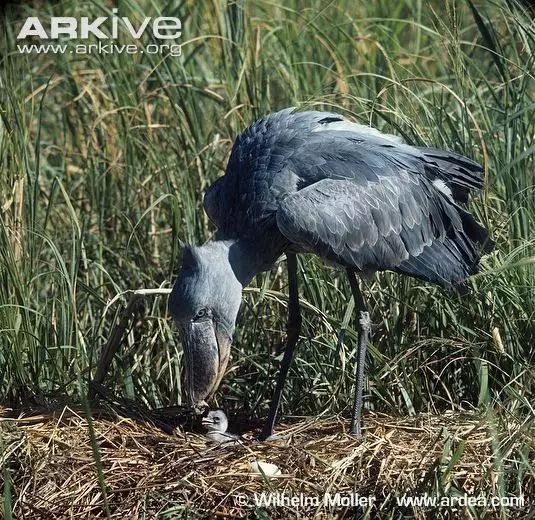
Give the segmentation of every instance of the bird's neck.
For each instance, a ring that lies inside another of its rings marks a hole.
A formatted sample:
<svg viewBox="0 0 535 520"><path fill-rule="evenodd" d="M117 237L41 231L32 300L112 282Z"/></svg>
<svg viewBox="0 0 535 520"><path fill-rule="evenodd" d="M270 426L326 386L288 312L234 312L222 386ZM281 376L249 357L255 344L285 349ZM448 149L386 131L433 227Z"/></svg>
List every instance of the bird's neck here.
<svg viewBox="0 0 535 520"><path fill-rule="evenodd" d="M232 239L219 241L228 249L228 260L237 279L244 287L248 285L255 276L259 273L270 269L282 252L281 248L276 244L261 240L255 241L239 239Z"/></svg>

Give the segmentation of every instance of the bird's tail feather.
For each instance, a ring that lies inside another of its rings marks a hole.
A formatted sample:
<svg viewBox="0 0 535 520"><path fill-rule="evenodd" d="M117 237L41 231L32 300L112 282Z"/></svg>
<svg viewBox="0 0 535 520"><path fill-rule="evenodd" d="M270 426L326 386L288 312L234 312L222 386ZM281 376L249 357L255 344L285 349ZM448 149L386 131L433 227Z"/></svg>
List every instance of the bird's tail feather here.
<svg viewBox="0 0 535 520"><path fill-rule="evenodd" d="M451 190L454 199L458 202L464 203L468 202L468 195L472 190L479 191L483 186L483 181L482 176L483 168L477 163L466 157L456 153L432 148L425 148L421 147L417 149L422 153L426 163L426 171L430 176L439 178L446 183Z"/></svg>
<svg viewBox="0 0 535 520"><path fill-rule="evenodd" d="M397 267L395 271L426 281L446 287L453 287L463 294L467 292L466 280L472 275L479 271L479 262L482 254L491 252L494 247L494 242L490 237L489 231L475 220L473 216L460 207L455 206L462 223L462 229L451 228L446 236L425 247L419 255L412 256Z"/></svg>
<svg viewBox="0 0 535 520"><path fill-rule="evenodd" d="M477 248L480 253L478 257L478 261L482 253L490 253L494 249L495 243L490 236L489 231L474 218L473 215L466 211L461 207L457 207L457 210L461 216L464 232L470 241L478 246Z"/></svg>

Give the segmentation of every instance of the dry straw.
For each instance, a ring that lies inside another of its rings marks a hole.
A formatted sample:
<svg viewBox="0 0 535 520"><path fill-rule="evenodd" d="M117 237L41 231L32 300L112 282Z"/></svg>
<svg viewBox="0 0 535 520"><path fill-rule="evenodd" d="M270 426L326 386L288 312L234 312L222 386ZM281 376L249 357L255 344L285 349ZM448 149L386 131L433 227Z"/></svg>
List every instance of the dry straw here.
<svg viewBox="0 0 535 520"><path fill-rule="evenodd" d="M380 414L367 414L367 429L363 443L346 434L348 422L340 418L301 420L279 428L281 440L263 443L256 441L253 431L246 432L238 445L214 446L208 444L202 433L183 432L179 427L169 434L139 418L139 412L127 418L117 416L110 405L93 412L92 422L98 445L110 517L115 518L174 518L188 515L189 518L217 517L247 517L259 512L251 505L255 493L283 493L288 496L320 497L320 504L265 508L271 518L339 518L352 513L350 508L325 506L322 501L325 494L373 496L376 502L370 511L372 518L380 518L382 508L392 510L396 496L437 492L437 482L445 495L498 496L501 477L496 470L494 433L487 420L472 415L446 414L441 416L421 415L415 418L395 418ZM65 407L56 411L12 419L14 412L6 410L0 423L3 439L3 463L11 470L14 518L91 518L106 517L103 492L100 486L86 418L73 408ZM515 439L502 454L502 470L507 471L517 448L531 442L531 456L533 465L534 438L527 439L519 423L503 424L500 438ZM258 460L276 464L282 475L268 479L250 473L250 464ZM508 509L510 517L525 518L535 480L528 474L523 485L526 494L524 507ZM403 510L415 518L426 518L430 510L416 507ZM452 510L434 509L438 517L449 518ZM486 518L499 518L499 509L489 509ZM248 497L249 505L239 503L242 496ZM460 517L473 517L465 510Z"/></svg>

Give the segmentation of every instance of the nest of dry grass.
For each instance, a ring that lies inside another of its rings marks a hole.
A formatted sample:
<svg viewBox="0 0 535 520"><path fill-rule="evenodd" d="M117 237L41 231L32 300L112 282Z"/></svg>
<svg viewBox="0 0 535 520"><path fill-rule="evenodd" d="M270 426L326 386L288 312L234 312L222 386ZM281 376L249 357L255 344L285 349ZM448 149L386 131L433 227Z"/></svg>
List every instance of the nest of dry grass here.
<svg viewBox="0 0 535 520"><path fill-rule="evenodd" d="M347 435L347 421L337 418L299 421L290 426L282 424L277 430L284 435L280 440L262 443L249 431L238 444L216 446L208 444L203 434L176 430L170 435L153 426L107 413L94 413L90 424L81 412L66 407L57 412L19 419L1 419L3 462L11 477L11 499L15 518L148 518L257 517L264 508L266 518L339 518L354 514L355 509L349 505L323 503L324 494L372 496L375 503L368 509L371 518L385 518L387 511L397 510L400 514L424 518L433 510L436 517L474 517L462 508L399 507L394 498L402 494L457 490L468 495L499 496L503 474L514 462L517 449L531 445L529 456L533 465L535 446L517 423L501 424L499 436L485 419L467 415L451 414L440 416L426 415L401 419L379 414L367 414L365 438L361 443ZM255 504L254 493L300 496L307 504L262 507ZM533 473L528 474L520 484L525 492L525 505L508 510L512 517L524 518L528 508L532 507ZM282 474L271 479L251 472L251 462L260 460L275 464ZM498 470L494 454L501 439L509 439L507 454L501 442L503 466ZM485 508L487 518L499 515L499 508Z"/></svg>

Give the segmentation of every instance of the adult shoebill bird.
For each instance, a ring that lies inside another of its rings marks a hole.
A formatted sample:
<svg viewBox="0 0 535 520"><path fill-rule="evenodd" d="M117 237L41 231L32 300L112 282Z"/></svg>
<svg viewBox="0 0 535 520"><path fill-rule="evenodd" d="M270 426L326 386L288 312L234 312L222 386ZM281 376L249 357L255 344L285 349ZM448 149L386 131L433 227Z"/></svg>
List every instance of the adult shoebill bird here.
<svg viewBox="0 0 535 520"><path fill-rule="evenodd" d="M183 253L181 270L170 297L169 308L180 331L185 355L186 389L191 405L199 404L217 389L226 367L243 289L257 273L270 269L282 253L286 253L289 285L287 338L276 387L262 438L272 434L284 384L300 332L301 320L299 306L296 253L313 253L346 269L357 311L358 344L351 432L360 437L365 354L370 330L370 318L356 277L388 270L464 292L467 278L477 272L481 253L493 249L489 233L461 205L467 202L469 193L482 187L482 168L471 160L453 152L407 145L398 137L384 134L373 128L349 122L336 113L312 111L298 112L290 108L270 115L252 124L235 141L225 174L209 187L204 198L204 209L217 228L215 239L197 247L186 247Z"/></svg>

